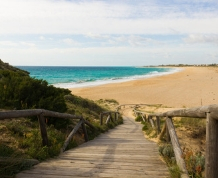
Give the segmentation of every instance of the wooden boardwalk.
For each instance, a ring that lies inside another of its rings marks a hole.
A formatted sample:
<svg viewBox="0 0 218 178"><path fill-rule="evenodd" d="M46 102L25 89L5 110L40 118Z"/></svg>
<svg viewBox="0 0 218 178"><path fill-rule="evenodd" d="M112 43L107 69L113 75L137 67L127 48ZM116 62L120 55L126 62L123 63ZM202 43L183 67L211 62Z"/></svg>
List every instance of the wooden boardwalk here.
<svg viewBox="0 0 218 178"><path fill-rule="evenodd" d="M115 128L91 141L85 143L74 149L68 150L55 159L50 159L50 160L39 164L33 167L32 169L21 172L15 177L20 178L61 178L84 177L117 177L128 178L132 177L137 178L137 177L150 178L164 178L169 177L168 167L160 159L156 143L146 140L142 131L142 125L136 122L132 119L128 117L124 117L124 124L120 125Z"/></svg>

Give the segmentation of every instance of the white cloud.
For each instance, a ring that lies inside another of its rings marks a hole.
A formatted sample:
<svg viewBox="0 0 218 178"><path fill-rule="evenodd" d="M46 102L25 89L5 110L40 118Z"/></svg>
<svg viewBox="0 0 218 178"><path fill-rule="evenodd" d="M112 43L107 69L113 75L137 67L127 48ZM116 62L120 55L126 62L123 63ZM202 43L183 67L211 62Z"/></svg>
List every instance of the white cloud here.
<svg viewBox="0 0 218 178"><path fill-rule="evenodd" d="M70 45L75 45L77 46L82 45L80 43L72 39L68 38L62 40L65 44Z"/></svg>
<svg viewBox="0 0 218 178"><path fill-rule="evenodd" d="M218 46L218 35L216 34L210 35L196 34L192 34L190 35L186 38L183 40L187 43L208 43L217 44Z"/></svg>
<svg viewBox="0 0 218 178"><path fill-rule="evenodd" d="M2 1L0 7L0 25L5 28L0 28L0 55L2 59L6 58L14 60L14 64L19 63L24 59L23 64L58 65L62 64L65 65L90 65L94 64L109 65L112 59L120 61L119 65L131 65L135 63L145 65L150 63L149 59L152 58L158 63L180 61L177 63L201 61L203 64L205 59L208 61L216 56L217 46L213 45L207 46L198 44L218 44L218 2L215 0L182 0L168 1L157 0L113 1L108 0L100 1L93 1L85 0L81 1L73 0L10 0ZM35 61L27 62L30 58ZM187 36L184 40L180 38ZM209 56L207 54L216 54Z"/></svg>
<svg viewBox="0 0 218 178"><path fill-rule="evenodd" d="M22 41L18 42L10 41L0 41L0 46L4 47L8 47L6 48L11 47L17 47L18 48L22 46L30 47L34 47L37 46L33 43Z"/></svg>
<svg viewBox="0 0 218 178"><path fill-rule="evenodd" d="M3 46L8 46L12 47L17 46L17 43L15 43L11 41L0 41L0 45Z"/></svg>
<svg viewBox="0 0 218 178"><path fill-rule="evenodd" d="M118 45L122 45L124 43L128 44L132 46L142 46L154 44L156 45L163 44L163 42L151 39L152 38L147 38L137 35L125 35L127 36L122 35L120 36L114 37L110 37L109 41L107 41L111 44Z"/></svg>
<svg viewBox="0 0 218 178"><path fill-rule="evenodd" d="M98 40L107 39L111 37L109 35L95 34L91 33L87 33L86 36L91 38L94 39L100 39Z"/></svg>
<svg viewBox="0 0 218 178"><path fill-rule="evenodd" d="M217 59L218 57L218 53L212 53L208 54L208 57L214 59L218 60ZM217 64L217 61L216 62Z"/></svg>
<svg viewBox="0 0 218 178"><path fill-rule="evenodd" d="M214 57L217 55L217 48L213 47L206 51L202 48L199 48L195 46L190 47L170 46L156 46L155 48L149 47L137 47L129 46L123 47L116 46L112 47L96 47L78 48L80 47L73 48L73 47L61 49L60 48L46 49L28 48L24 49L24 48L19 49L16 47L8 49L0 48L0 53L1 59L14 65L67 65L71 66L78 65L92 65L132 65L136 66L151 65L165 64L174 63L187 63L191 64L196 63L214 63L215 58L213 58L207 54L215 54Z"/></svg>
<svg viewBox="0 0 218 178"><path fill-rule="evenodd" d="M45 40L45 37L44 36L40 36L39 39L41 40Z"/></svg>
<svg viewBox="0 0 218 178"><path fill-rule="evenodd" d="M87 33L96 34L169 34L173 31L169 29L173 29L182 33L218 33L218 12L213 10L213 7L207 7L204 11L200 9L195 11L193 7L185 6L185 7L189 8L184 11L177 5L158 5L158 3L137 3L136 5L124 3L125 1L120 2L100 1L83 1L79 2L69 1L37 0L39 1L29 0L9 0L1 2L0 10L1 14L0 19L1 26L4 26L0 30L0 34L10 34L14 33L21 34L55 34L53 33L62 34L66 33L71 34L89 34Z"/></svg>
<svg viewBox="0 0 218 178"><path fill-rule="evenodd" d="M33 47L37 46L33 43L26 42L22 41L21 43L20 41L20 44L28 47Z"/></svg>

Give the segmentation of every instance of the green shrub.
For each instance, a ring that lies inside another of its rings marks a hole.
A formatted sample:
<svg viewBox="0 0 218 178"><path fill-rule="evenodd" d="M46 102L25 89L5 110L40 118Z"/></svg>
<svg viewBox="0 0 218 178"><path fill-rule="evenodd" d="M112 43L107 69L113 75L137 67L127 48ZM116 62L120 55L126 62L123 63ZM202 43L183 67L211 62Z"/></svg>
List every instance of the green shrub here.
<svg viewBox="0 0 218 178"><path fill-rule="evenodd" d="M73 95L67 95L63 98L65 98L65 100L73 104L78 106L79 107L85 108L93 111L93 110L98 113L100 114L100 113L104 111L104 109L92 101L88 99L85 99L81 97Z"/></svg>
<svg viewBox="0 0 218 178"><path fill-rule="evenodd" d="M169 159L170 161L173 156L174 158L174 153L173 148L171 144L163 144L165 145L160 145L159 148L159 153L164 157Z"/></svg>
<svg viewBox="0 0 218 178"><path fill-rule="evenodd" d="M136 122L140 122L143 121L142 117L140 115L136 117L135 120Z"/></svg>
<svg viewBox="0 0 218 178"><path fill-rule="evenodd" d="M12 155L15 151L14 149L2 143L0 143L0 156L3 157L8 157Z"/></svg>
<svg viewBox="0 0 218 178"><path fill-rule="evenodd" d="M184 149L183 153L183 157L185 161L186 165L186 167L190 176L194 178L202 178L202 174L205 169L205 157L199 152L195 154L191 151L193 150L185 149Z"/></svg>
<svg viewBox="0 0 218 178"><path fill-rule="evenodd" d="M32 158L40 160L44 160L51 157L57 156L60 152L60 150L63 145L65 137L65 134L60 131L56 130L53 126L49 126L48 128L47 126L47 131L49 142L49 147L45 146L43 148L42 143L41 134L39 130L40 129L34 129L30 131L30 132L26 134L25 138L21 139L19 139L19 148L26 149L26 153Z"/></svg>
<svg viewBox="0 0 218 178"><path fill-rule="evenodd" d="M176 165L171 166L169 167L170 177L173 178L181 178L181 172L178 166Z"/></svg>
<svg viewBox="0 0 218 178"><path fill-rule="evenodd" d="M105 102L113 103L117 105L119 105L119 102L114 99L105 99Z"/></svg>

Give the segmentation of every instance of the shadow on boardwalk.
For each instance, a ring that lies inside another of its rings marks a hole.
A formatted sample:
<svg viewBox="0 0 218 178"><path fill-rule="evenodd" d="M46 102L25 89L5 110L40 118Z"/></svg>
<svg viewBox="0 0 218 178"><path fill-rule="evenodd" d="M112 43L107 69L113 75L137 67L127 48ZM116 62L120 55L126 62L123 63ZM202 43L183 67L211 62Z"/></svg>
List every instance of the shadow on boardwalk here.
<svg viewBox="0 0 218 178"><path fill-rule="evenodd" d="M143 134L141 125L137 123L130 117L124 116L124 124L120 125L106 133L101 135L95 139L86 143L85 143L74 149L68 150L55 159L50 160L39 164L35 166L30 170L24 171L20 173L15 177L20 178L54 178L61 177L65 178L74 177L120 177L124 178L132 177L136 178L138 177L149 178L154 177L156 178L169 177L167 166L159 159L158 149L156 143L146 140Z"/></svg>

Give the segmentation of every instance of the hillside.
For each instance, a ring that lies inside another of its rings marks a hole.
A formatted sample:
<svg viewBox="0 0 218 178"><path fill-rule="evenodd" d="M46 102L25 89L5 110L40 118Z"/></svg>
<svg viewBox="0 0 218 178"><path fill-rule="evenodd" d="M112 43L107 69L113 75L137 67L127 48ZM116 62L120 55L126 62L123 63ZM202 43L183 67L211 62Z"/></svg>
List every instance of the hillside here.
<svg viewBox="0 0 218 178"><path fill-rule="evenodd" d="M22 70L18 68L12 66L7 63L4 63L0 58L0 70L6 70L11 71L18 72L22 73L26 75L29 75L29 72Z"/></svg>
<svg viewBox="0 0 218 178"><path fill-rule="evenodd" d="M65 113L69 113L75 115L81 115L95 126L97 130L93 131L88 128L89 139L93 139L97 135L102 132L104 132L116 125L114 124L100 126L99 115L101 112L111 109L103 106L105 102L101 103L102 107L93 101L72 95L70 91L66 89L56 88L50 85L46 81L35 79L30 77L28 72L16 68L0 60L0 111L5 110L36 109L40 108ZM79 120L68 119L46 118L46 122L48 135L50 146L42 146L41 136L40 134L38 120L35 116L29 118L21 118L0 120L0 175L4 177L12 176L21 170L28 168L37 161L29 162L25 160L30 159L34 159L41 161L56 156L60 153L60 149L63 145L64 141ZM76 146L84 142L83 130L79 130L77 134L73 138L68 147L68 149ZM108 100L106 106L111 105ZM114 100L112 105L114 106Z"/></svg>

